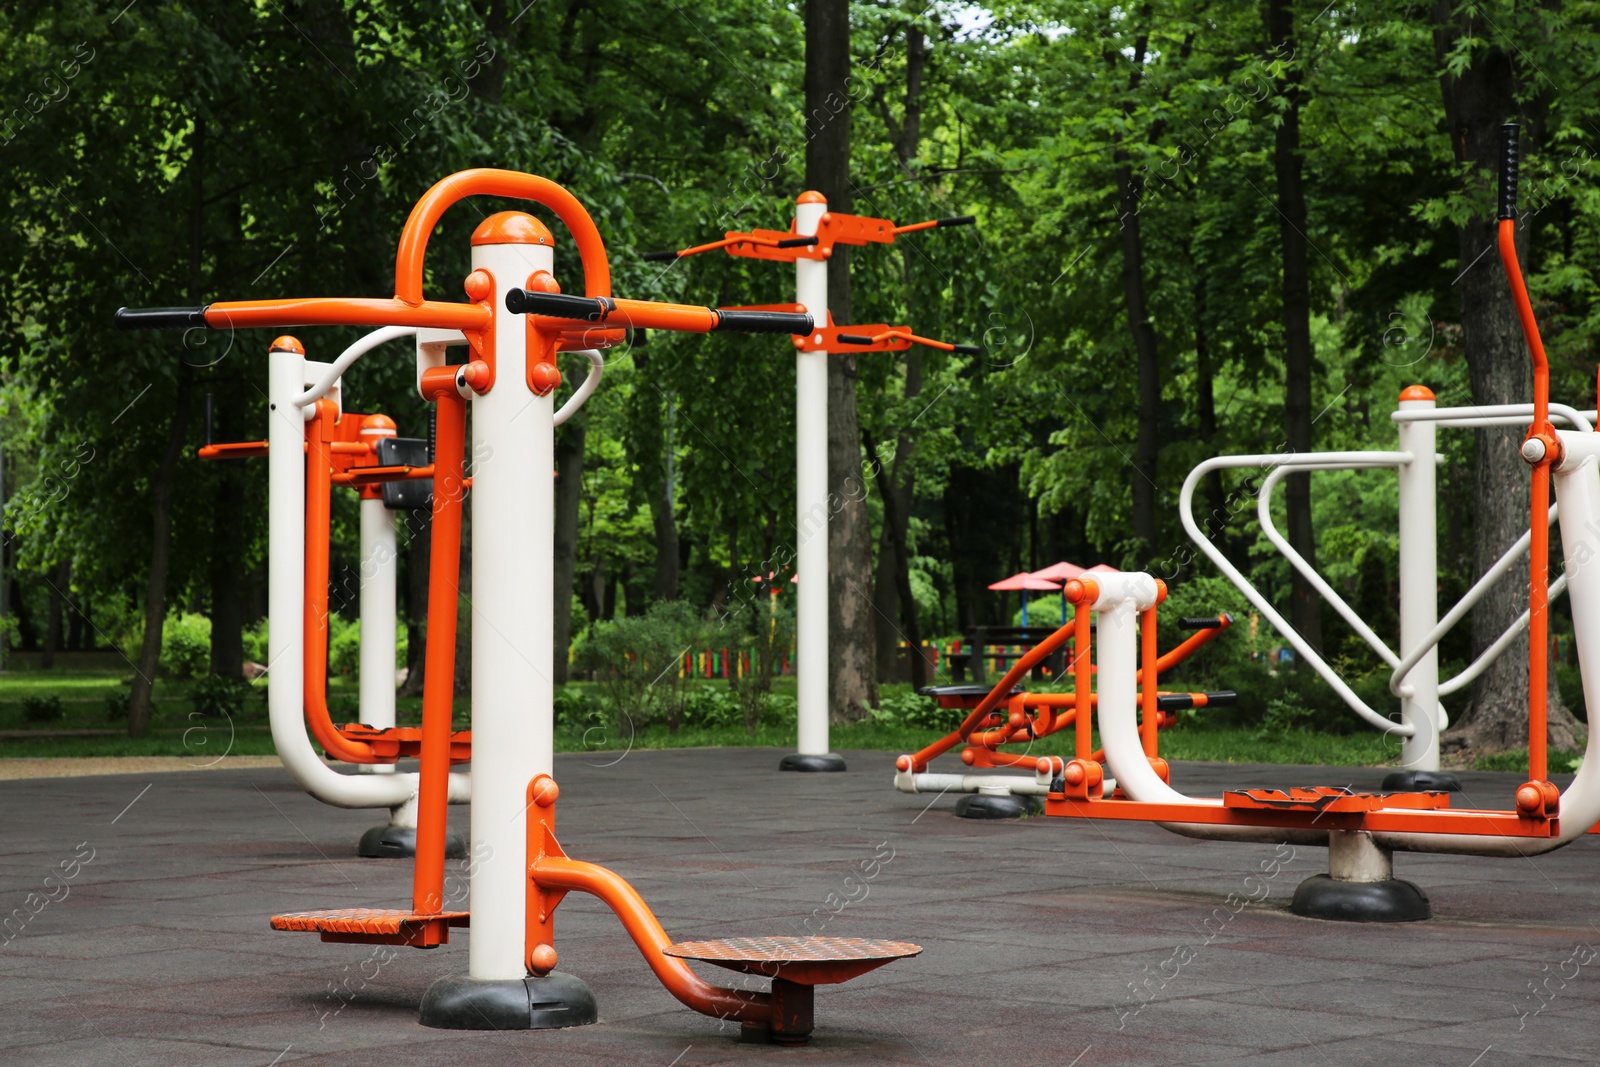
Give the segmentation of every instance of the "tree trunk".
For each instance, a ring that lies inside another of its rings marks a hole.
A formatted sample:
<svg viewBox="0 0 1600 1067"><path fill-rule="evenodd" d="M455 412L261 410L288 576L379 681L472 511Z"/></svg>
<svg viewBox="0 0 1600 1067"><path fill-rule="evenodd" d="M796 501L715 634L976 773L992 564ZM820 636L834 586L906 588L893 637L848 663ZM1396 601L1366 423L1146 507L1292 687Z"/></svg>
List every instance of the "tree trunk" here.
<svg viewBox="0 0 1600 1067"><path fill-rule="evenodd" d="M240 572L242 565L242 534L241 521L246 502L240 474L233 465L224 462L216 483L210 563L211 623L210 672L221 677L240 680L243 676L243 601Z"/></svg>
<svg viewBox="0 0 1600 1067"><path fill-rule="evenodd" d="M1474 404L1528 403L1531 398L1531 363L1505 275L1495 251L1497 225L1493 190L1481 185L1466 191L1480 212L1458 230L1462 328ZM1458 77L1441 76L1446 121L1457 160L1488 174L1496 174L1501 124L1519 116L1518 77L1512 56L1492 46ZM1483 573L1528 528L1530 473L1519 452L1522 428L1494 428L1475 432L1473 551L1476 572ZM1480 754L1527 746L1528 640L1524 633L1475 681L1471 703L1454 721L1449 738ZM1528 574L1525 558L1502 581L1503 595L1486 597L1472 611L1472 644L1476 656L1525 611ZM1480 31L1443 1L1434 5L1436 53L1442 61L1461 35ZM1581 727L1557 698L1552 670L1548 736L1551 748L1578 748ZM1518 233L1518 258L1527 262L1530 235L1523 224ZM1524 133L1526 147L1537 143L1537 129Z"/></svg>
<svg viewBox="0 0 1600 1067"><path fill-rule="evenodd" d="M1282 297L1285 338L1285 410L1288 452L1309 452L1312 448L1312 361L1306 210L1303 186L1303 158L1300 151L1299 122L1302 77L1299 66L1291 65L1276 87L1287 104L1276 132L1274 151L1282 257ZM1288 542L1314 568L1316 564L1315 538L1311 518L1310 473L1297 473L1286 477L1285 499ZM1298 571L1291 571L1291 623L1314 649L1322 646L1321 600ZM1270 0L1266 15L1268 43L1281 57L1292 60L1295 49L1294 13L1288 0Z"/></svg>
<svg viewBox="0 0 1600 1067"><path fill-rule="evenodd" d="M1214 375L1207 328L1208 292L1204 268L1195 262L1195 326L1196 384L1199 434L1207 457L1217 454L1215 439L1217 431L1214 386ZM1225 524L1214 528L1206 523L1209 536L1219 540L1221 548L1226 552L1226 500L1220 469L1207 472L1204 482L1207 503L1213 522Z"/></svg>
<svg viewBox="0 0 1600 1067"><path fill-rule="evenodd" d="M568 680L568 663L571 645L572 600L575 577L579 522L582 503L582 482L586 436L586 420L581 414L562 426L556 435L555 452L557 466L555 531L554 536L554 681L560 685Z"/></svg>
<svg viewBox="0 0 1600 1067"><path fill-rule="evenodd" d="M830 718L835 722L859 722L878 701L870 622L872 590L870 529L861 474L861 451L856 399L857 362L853 355L830 354L828 382L828 439L830 500L829 543ZM831 210L849 214L853 206L850 166L850 33L848 0L806 0L805 132L807 185L825 195ZM851 322L848 248L840 245L829 262L829 309L838 325Z"/></svg>
<svg viewBox="0 0 1600 1067"><path fill-rule="evenodd" d="M46 634L40 661L41 668L46 670L53 669L57 652L61 649L63 634L63 610L71 575L71 560L63 560L58 565L53 576L49 579L50 589Z"/></svg>
<svg viewBox="0 0 1600 1067"><path fill-rule="evenodd" d="M655 494L652 511L657 554L654 576L653 594L656 600L675 600L678 596L680 556L680 540L676 523L675 504L675 482L676 474L673 436L674 424L674 401L668 396L666 403L666 417L662 442L664 477L660 491ZM574 515L577 502L574 498Z"/></svg>
<svg viewBox="0 0 1600 1067"><path fill-rule="evenodd" d="M1133 529L1145 560L1158 553L1156 509L1156 489L1158 473L1160 396L1161 388L1157 338L1148 314L1142 264L1142 243L1137 195L1125 150L1115 152L1120 162L1116 175L1119 192L1124 295L1128 322L1137 358L1138 396L1138 418L1132 483ZM1142 48L1136 61L1142 62Z"/></svg>
<svg viewBox="0 0 1600 1067"><path fill-rule="evenodd" d="M891 474L884 464L873 462L871 468L874 472L884 510L884 528L888 536L890 552L893 558L891 572L897 601L909 609L903 613L904 630L896 629L891 622L888 628L891 648L897 651L902 638L907 643L912 686L920 690L926 683L925 663L920 654L921 641L914 599L909 581L909 553L906 536L907 521L904 509L910 498L908 487L894 485ZM877 444L868 430L863 430L863 441L870 455L878 455Z"/></svg>

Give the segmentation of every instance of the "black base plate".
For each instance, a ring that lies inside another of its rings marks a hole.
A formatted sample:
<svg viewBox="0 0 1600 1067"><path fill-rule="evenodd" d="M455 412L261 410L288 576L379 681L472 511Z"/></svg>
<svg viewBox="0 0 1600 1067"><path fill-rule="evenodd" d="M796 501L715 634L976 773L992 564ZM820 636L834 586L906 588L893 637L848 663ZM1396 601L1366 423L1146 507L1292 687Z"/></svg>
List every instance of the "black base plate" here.
<svg viewBox="0 0 1600 1067"><path fill-rule="evenodd" d="M1337 880L1326 874L1318 874L1306 879L1297 887L1290 906L1290 912L1304 917L1347 922L1404 922L1424 920L1431 917L1431 906L1425 893L1413 883L1398 879L1375 882L1353 882Z"/></svg>
<svg viewBox="0 0 1600 1067"><path fill-rule="evenodd" d="M477 980L463 975L440 978L431 985L423 996L419 1016L420 1025L436 1028L466 1030L526 1030L563 1028L591 1024L597 1020L597 1001L585 982L573 975L555 971L544 976L502 980Z"/></svg>
<svg viewBox="0 0 1600 1067"><path fill-rule="evenodd" d="M998 795L975 793L962 796L956 803L955 814L959 817L971 819L1013 819L1035 814L1042 810L1037 801L1030 796Z"/></svg>
<svg viewBox="0 0 1600 1067"><path fill-rule="evenodd" d="M385 824L370 828L363 834L358 845L358 856L365 858L410 858L416 855L416 829ZM445 859L462 859L468 855L467 843L464 835L454 831L446 831Z"/></svg>
<svg viewBox="0 0 1600 1067"><path fill-rule="evenodd" d="M1430 791L1459 792L1463 788L1455 775L1443 772L1410 770L1391 772L1385 776L1381 788L1382 792L1407 792Z"/></svg>
<svg viewBox="0 0 1600 1067"><path fill-rule="evenodd" d="M846 770L845 762L840 756L831 753L824 755L809 755L794 753L784 756L780 762L780 770L806 772L841 772Z"/></svg>

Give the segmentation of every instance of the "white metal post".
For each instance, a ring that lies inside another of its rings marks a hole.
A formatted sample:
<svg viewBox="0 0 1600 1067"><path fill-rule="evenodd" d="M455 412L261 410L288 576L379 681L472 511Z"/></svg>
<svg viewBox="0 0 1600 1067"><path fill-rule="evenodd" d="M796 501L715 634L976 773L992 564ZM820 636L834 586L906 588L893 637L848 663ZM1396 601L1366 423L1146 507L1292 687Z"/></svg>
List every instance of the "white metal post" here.
<svg viewBox="0 0 1600 1067"><path fill-rule="evenodd" d="M820 350L796 352L796 478L797 500L796 567L798 575L795 666L798 706L798 752L801 757L826 757L829 753L828 678L829 655L828 458L828 353ZM828 324L828 261L802 258L796 260L796 302L809 312L818 328ZM828 204L819 193L804 192L796 203L796 234L815 235Z"/></svg>
<svg viewBox="0 0 1600 1067"><path fill-rule="evenodd" d="M1400 656L1402 660L1426 638L1437 624L1436 423L1425 419L1397 422L1399 451L1412 455L1410 461L1398 467ZM1401 690L1401 720L1413 730L1402 742L1401 765L1406 770L1437 771L1439 767L1438 651L1435 644L1407 675ZM1433 392L1421 386L1411 386L1401 393L1399 411L1432 410L1436 404Z"/></svg>
<svg viewBox="0 0 1600 1067"><path fill-rule="evenodd" d="M395 726L396 601L397 567L395 514L385 507L380 494L360 499L360 606L359 691L361 721L370 726L388 728ZM394 773L394 764L362 765L372 773Z"/></svg>
<svg viewBox="0 0 1600 1067"><path fill-rule="evenodd" d="M527 385L527 321L504 307L507 289L525 287L534 272L554 268L549 231L529 216L508 212L488 218L473 236L472 265L493 275L492 305L495 315L495 381L490 391L471 400L471 507L472 563L471 623L473 766L471 849L469 975L478 980L522 980L527 974L524 940L529 876L526 851L526 789L536 774L553 772L553 659L554 395L536 396Z"/></svg>

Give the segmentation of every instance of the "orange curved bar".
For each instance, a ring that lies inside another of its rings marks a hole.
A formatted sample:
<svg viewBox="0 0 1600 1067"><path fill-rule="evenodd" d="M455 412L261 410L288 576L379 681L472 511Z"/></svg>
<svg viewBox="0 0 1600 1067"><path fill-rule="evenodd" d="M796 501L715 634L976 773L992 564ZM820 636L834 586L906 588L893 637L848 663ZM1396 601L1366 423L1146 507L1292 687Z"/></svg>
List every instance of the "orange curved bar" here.
<svg viewBox="0 0 1600 1067"><path fill-rule="evenodd" d="M366 764L388 762L377 755L370 744L347 739L334 728L326 701L326 683L328 652L328 601L330 521L332 460L329 439L337 412L330 401L317 401L315 416L307 426L308 453L306 475L306 545L304 611L304 664L303 693L304 715L311 733L329 756L344 762Z"/></svg>
<svg viewBox="0 0 1600 1067"><path fill-rule="evenodd" d="M715 1018L754 1022L769 1022L773 1014L770 994L735 990L713 985L698 977L685 962L665 954L672 941L640 895L625 879L605 867L561 856L542 854L531 865L531 876L535 884L545 890L580 891L596 896L616 914L654 973L671 994L690 1009Z"/></svg>
<svg viewBox="0 0 1600 1067"><path fill-rule="evenodd" d="M394 326L465 330L482 330L489 324L491 316L487 309L477 304L431 301L409 304L396 299L327 297L323 298L290 298L271 300L214 302L206 307L204 315L207 326L218 329L323 325Z"/></svg>
<svg viewBox="0 0 1600 1067"><path fill-rule="evenodd" d="M1532 468L1529 623L1529 780L1542 783L1547 777L1547 680L1549 539L1547 524L1543 520L1549 509L1550 465L1559 452L1547 447L1545 457ZM1498 223L1497 246L1510 286L1519 319L1533 363L1534 418L1528 435L1553 443L1558 440L1548 419L1549 369L1546 354L1518 260L1515 245L1515 219L1503 219Z"/></svg>
<svg viewBox="0 0 1600 1067"><path fill-rule="evenodd" d="M422 394L436 403L435 445L427 625L418 802L417 843L414 869L413 906L417 913L438 913L443 907L443 885L448 809L449 754L452 731L463 497L466 403L455 387L455 366L431 368L423 374Z"/></svg>
<svg viewBox="0 0 1600 1067"><path fill-rule="evenodd" d="M533 201L550 208L570 231L576 244L584 273L585 294L592 297L611 295L611 278L603 241L588 211L569 191L553 181L527 173L489 168L460 171L435 183L415 204L407 220L398 247L395 271L395 299L411 306L423 306L423 263L428 241L446 210L462 199L475 195L498 196Z"/></svg>

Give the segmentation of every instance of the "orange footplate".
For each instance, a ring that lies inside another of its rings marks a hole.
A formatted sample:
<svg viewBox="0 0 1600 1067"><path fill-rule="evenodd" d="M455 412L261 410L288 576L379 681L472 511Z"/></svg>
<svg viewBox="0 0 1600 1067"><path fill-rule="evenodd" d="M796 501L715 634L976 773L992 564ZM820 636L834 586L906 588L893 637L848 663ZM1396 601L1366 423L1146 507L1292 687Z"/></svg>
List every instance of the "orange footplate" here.
<svg viewBox="0 0 1600 1067"><path fill-rule="evenodd" d="M319 932L323 942L395 944L426 948L448 943L450 927L465 927L469 925L469 912L416 913L405 909L350 908L297 912L274 916L270 920L271 927L277 930Z"/></svg>
<svg viewBox="0 0 1600 1067"><path fill-rule="evenodd" d="M347 739L368 744L381 762L402 758L416 758L421 755L422 729L418 727L377 728L361 724L341 724L336 727L339 734ZM452 764L471 762L471 730L451 732L449 760Z"/></svg>
<svg viewBox="0 0 1600 1067"><path fill-rule="evenodd" d="M1315 812L1369 812L1385 808L1428 809L1448 808L1448 793L1437 791L1389 794L1356 792L1344 787L1296 787L1286 790L1268 788L1224 792L1223 807Z"/></svg>

